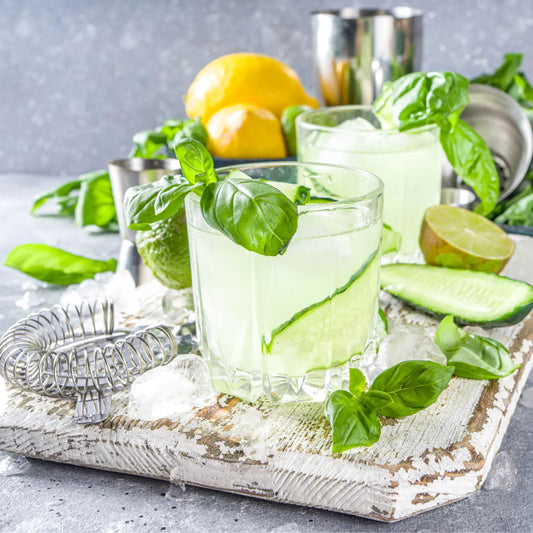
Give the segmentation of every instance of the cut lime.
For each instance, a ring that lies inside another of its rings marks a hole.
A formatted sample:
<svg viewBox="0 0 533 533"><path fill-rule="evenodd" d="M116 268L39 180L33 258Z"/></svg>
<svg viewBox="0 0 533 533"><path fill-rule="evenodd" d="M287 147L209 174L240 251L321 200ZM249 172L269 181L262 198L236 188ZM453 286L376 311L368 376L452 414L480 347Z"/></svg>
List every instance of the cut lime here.
<svg viewBox="0 0 533 533"><path fill-rule="evenodd" d="M136 243L137 249L145 264L162 284L169 288L178 290L191 286L191 274L187 231L184 206L182 206L175 215L166 220L154 224L152 230L146 231L138 231L136 235Z"/></svg>
<svg viewBox="0 0 533 533"><path fill-rule="evenodd" d="M338 289L330 296L302 310L273 331L271 341L264 345L264 352L278 371L296 377L302 376L313 370L328 368L342 364L363 351L374 314L377 291L379 259L377 255L373 255L357 273L353 275L347 283Z"/></svg>
<svg viewBox="0 0 533 533"><path fill-rule="evenodd" d="M427 209L424 216L420 238L420 246L428 264L452 268L458 268L497 273L501 271L512 256L515 248L515 244L502 229L484 217L468 210L448 205L437 205Z"/></svg>

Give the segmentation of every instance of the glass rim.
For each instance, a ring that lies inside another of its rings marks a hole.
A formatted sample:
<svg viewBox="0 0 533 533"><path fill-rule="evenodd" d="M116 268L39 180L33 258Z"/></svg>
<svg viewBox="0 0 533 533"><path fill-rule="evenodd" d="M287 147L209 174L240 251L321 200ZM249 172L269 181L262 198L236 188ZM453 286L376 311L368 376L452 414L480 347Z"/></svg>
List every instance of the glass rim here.
<svg viewBox="0 0 533 533"><path fill-rule="evenodd" d="M328 126L313 124L305 119L314 115L325 114L337 111L368 111L374 114L372 105L366 105L358 104L356 105L345 105L326 107L306 111L297 116L296 121L296 126L309 130L338 133L338 125L334 126ZM380 129L370 130L362 128L351 128L351 131L365 132L372 135L392 136L402 134L416 134L439 129L436 124L429 124L404 131L400 131L396 129Z"/></svg>
<svg viewBox="0 0 533 533"><path fill-rule="evenodd" d="M373 173L356 167L324 163L293 161L267 161L263 162L246 163L232 166L219 167L215 169L217 173L222 172L229 172L235 170L239 170L243 171L248 168L296 167L296 168L317 167L324 170L329 168L353 172L368 178L374 182L374 185L369 192L356 196L348 198L335 199L334 202L328 203L307 204L301 207L306 211L313 211L324 210L329 204L329 208L336 206L352 205L373 199L383 195L384 185L381 179Z"/></svg>

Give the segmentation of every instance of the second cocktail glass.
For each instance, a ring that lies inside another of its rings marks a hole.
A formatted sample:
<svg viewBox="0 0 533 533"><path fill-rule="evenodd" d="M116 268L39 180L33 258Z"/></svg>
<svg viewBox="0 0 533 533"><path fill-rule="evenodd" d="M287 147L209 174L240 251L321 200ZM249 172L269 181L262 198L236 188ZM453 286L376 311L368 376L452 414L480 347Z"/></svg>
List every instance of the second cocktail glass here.
<svg viewBox="0 0 533 533"><path fill-rule="evenodd" d="M208 364L215 389L251 401L264 394L273 402L322 401L331 388L340 388L347 372L346 363L363 352L372 337L378 302L379 248L382 226L382 183L374 175L354 169L327 165L296 163L267 163L235 167L253 178L265 180L292 198L300 185L310 188L311 202L298 206L298 229L282 255L269 257L246 250L207 224L202 215L199 198L191 193L185 198L193 285L200 349ZM218 169L221 179L228 175L231 169Z"/></svg>
<svg viewBox="0 0 533 533"><path fill-rule="evenodd" d="M351 166L372 172L384 182L384 202L383 221L401 235L402 241L399 257L419 255L418 239L424 212L427 208L440 202L441 186L441 150L439 140L439 130L437 126L428 126L406 132L382 129L370 106L340 106L320 109L304 113L297 118L298 160Z"/></svg>

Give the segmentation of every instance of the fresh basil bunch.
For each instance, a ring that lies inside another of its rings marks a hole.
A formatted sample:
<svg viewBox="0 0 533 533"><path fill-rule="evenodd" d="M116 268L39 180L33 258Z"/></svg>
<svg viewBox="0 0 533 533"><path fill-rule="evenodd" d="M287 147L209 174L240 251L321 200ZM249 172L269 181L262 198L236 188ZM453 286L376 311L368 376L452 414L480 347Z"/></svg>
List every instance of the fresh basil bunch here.
<svg viewBox="0 0 533 533"><path fill-rule="evenodd" d="M324 404L324 413L332 428L332 451L337 454L359 446L371 446L380 439L381 427L378 416L400 418L414 414L435 402L445 388L453 375L469 379L490 380L508 376L520 366L514 363L507 349L500 343L492 339L467 333L455 325L453 316L448 316L441 321L435 336L435 342L447 359L447 366L424 360L404 361L382 372L365 393L366 383L364 375L357 369L350 369L349 391L339 390L332 392ZM387 324L385 314L380 310L381 321Z"/></svg>
<svg viewBox="0 0 533 533"><path fill-rule="evenodd" d="M410 73L385 85L381 95L374 103L374 112L382 122L390 127L394 127L403 132L426 125L437 125L440 129L440 139L441 145L450 163L460 177L476 192L481 202L478 211L487 216L495 207L499 196L499 178L489 149L481 137L467 124L458 117L468 102L468 92L469 82L465 77L453 72Z"/></svg>
<svg viewBox="0 0 533 533"><path fill-rule="evenodd" d="M118 231L116 214L109 175L104 169L80 175L77 179L61 185L55 189L42 194L35 199L32 206L31 213L33 214L49 201L56 202L56 214L60 216L74 217L76 223L81 227L94 225L108 231Z"/></svg>
<svg viewBox="0 0 533 533"><path fill-rule="evenodd" d="M434 362L413 360L402 362L382 372L374 381L367 392L365 378L361 371L354 368L350 369L349 391L339 390L330 394L324 405L324 413L332 428L332 453L340 453L356 447L372 445L379 440L381 433L381 426L378 416L400 418L411 415L427 407L436 401L451 379L454 369L450 366L444 366Z"/></svg>
<svg viewBox="0 0 533 533"><path fill-rule="evenodd" d="M208 137L207 131L198 117L185 121L173 119L166 120L163 125L153 130L142 131L135 134L133 138L133 147L128 157L134 157L164 159L172 156L173 149L176 144L186 139L192 139L196 140L205 146L207 145Z"/></svg>
<svg viewBox="0 0 533 533"><path fill-rule="evenodd" d="M212 157L207 150L200 142L193 140L185 140L176 145L175 152L181 166L183 176L166 176L157 182L132 188L127 191L124 202L126 219L129 227L136 230L148 230L151 224L168 218L174 214L182 204L186 195L192 192L201 197L200 206L204 217L207 223L227 236L234 242L248 250L267 256L273 256L284 253L289 242L296 231L298 222L298 213L296 204L276 188L261 180L252 179L240 171L233 171L224 179L220 179L214 169Z"/></svg>
<svg viewBox="0 0 533 533"><path fill-rule="evenodd" d="M448 316L441 321L435 336L435 342L446 357L448 364L455 367L454 375L471 379L496 379L507 376L520 367L514 363L507 349L496 340L485 337L467 333L455 324L453 316Z"/></svg>

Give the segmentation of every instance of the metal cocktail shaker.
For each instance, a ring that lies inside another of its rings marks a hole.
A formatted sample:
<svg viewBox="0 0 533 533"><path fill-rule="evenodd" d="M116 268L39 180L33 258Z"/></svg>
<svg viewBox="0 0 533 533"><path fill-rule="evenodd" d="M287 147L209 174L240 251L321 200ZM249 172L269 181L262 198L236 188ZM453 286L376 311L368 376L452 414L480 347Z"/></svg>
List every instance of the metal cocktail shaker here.
<svg viewBox="0 0 533 533"><path fill-rule="evenodd" d="M381 91L383 84L387 81L396 79L407 73L420 70L422 51L422 11L408 7L398 7L390 9L364 9L348 8L311 12L314 41L314 54L321 92L326 106L357 104L372 104Z"/></svg>

